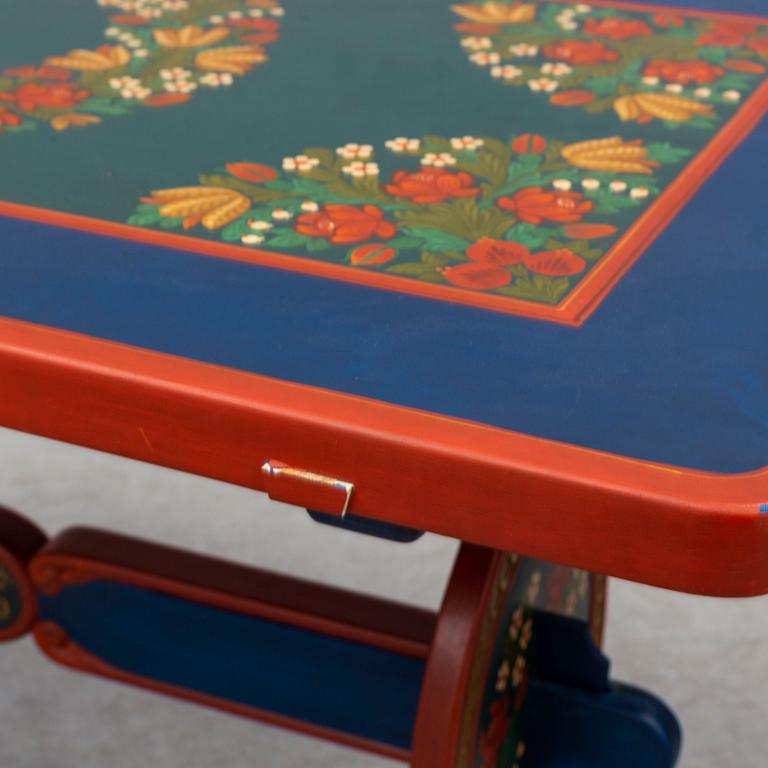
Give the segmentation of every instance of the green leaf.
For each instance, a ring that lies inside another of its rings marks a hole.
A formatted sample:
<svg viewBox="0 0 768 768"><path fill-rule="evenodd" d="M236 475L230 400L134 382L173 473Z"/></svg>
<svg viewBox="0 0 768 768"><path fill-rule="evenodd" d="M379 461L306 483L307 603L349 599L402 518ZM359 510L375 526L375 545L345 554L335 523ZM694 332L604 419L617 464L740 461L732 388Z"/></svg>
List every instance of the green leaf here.
<svg viewBox="0 0 768 768"><path fill-rule="evenodd" d="M446 232L431 228L409 227L405 231L413 239L418 240L426 250L439 252L450 251L463 250L470 245L468 241Z"/></svg>
<svg viewBox="0 0 768 768"><path fill-rule="evenodd" d="M424 241L420 237L410 236L399 236L388 241L388 244L398 250L404 250L417 249L423 247Z"/></svg>
<svg viewBox="0 0 768 768"><path fill-rule="evenodd" d="M306 247L308 251L313 252L318 252L323 251L328 249L331 245L329 241L322 238L308 238L306 243Z"/></svg>
<svg viewBox="0 0 768 768"><path fill-rule="evenodd" d="M269 239L267 245L271 247L286 248L293 248L307 245L307 242L310 238L292 230L285 230L274 234Z"/></svg>
<svg viewBox="0 0 768 768"><path fill-rule="evenodd" d="M145 227L154 225L161 218L156 208L153 212L147 211L136 212L127 218L127 223L134 226Z"/></svg>
<svg viewBox="0 0 768 768"><path fill-rule="evenodd" d="M164 229L175 229L181 226L184 221L184 217L161 217L158 222L158 226Z"/></svg>
<svg viewBox="0 0 768 768"><path fill-rule="evenodd" d="M98 115L125 115L131 113L131 108L126 100L120 99L94 98L89 98L79 104L79 110L94 113Z"/></svg>
<svg viewBox="0 0 768 768"><path fill-rule="evenodd" d="M421 262L406 262L389 267L386 271L394 274L405 275L415 277L421 277L428 274L435 274L435 270L434 265Z"/></svg>
<svg viewBox="0 0 768 768"><path fill-rule="evenodd" d="M680 147L675 147L669 142L660 142L647 145L648 159L665 164L676 164L681 162L687 158L693 153L691 149Z"/></svg>

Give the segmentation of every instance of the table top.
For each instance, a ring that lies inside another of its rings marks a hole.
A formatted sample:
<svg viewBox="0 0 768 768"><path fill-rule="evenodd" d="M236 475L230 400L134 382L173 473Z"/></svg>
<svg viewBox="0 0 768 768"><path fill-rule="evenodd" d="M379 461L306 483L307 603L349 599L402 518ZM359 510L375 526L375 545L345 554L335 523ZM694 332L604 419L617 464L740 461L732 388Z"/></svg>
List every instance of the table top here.
<svg viewBox="0 0 768 768"><path fill-rule="evenodd" d="M768 19L757 18L761 0L738 0L722 15L715 0L660 4L418 0L313 0L311 14L296 0L77 0L26 3L0 0L0 424L260 489L268 487L259 468L267 458L355 484L351 512L676 589L728 595L768 593L768 275L764 180L768 164Z"/></svg>

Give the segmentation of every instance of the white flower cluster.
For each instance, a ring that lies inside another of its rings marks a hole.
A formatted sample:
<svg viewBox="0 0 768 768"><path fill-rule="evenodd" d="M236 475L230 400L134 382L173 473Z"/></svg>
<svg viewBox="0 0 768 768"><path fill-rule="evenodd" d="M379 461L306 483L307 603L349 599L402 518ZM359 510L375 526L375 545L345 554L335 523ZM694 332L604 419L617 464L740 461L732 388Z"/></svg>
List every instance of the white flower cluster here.
<svg viewBox="0 0 768 768"><path fill-rule="evenodd" d="M573 31L578 29L578 23L576 20L577 11L572 8L570 9L565 9L554 18L563 31Z"/></svg>
<svg viewBox="0 0 768 768"><path fill-rule="evenodd" d="M152 93L151 89L144 87L141 80L128 76L117 78L113 78L109 80L109 84L112 89L119 91L122 98L127 99L143 100L148 97Z"/></svg>
<svg viewBox="0 0 768 768"><path fill-rule="evenodd" d="M124 11L132 13L146 19L152 19L161 18L165 12L169 12L173 13L189 9L189 4L188 0L98 0L98 4L103 7L108 7L117 8Z"/></svg>
<svg viewBox="0 0 768 768"><path fill-rule="evenodd" d="M518 78L523 72L523 70L513 65L507 64L509 65L496 65L490 68L490 73L492 77L499 78L509 81Z"/></svg>
<svg viewBox="0 0 768 768"><path fill-rule="evenodd" d="M125 32L118 27L108 27L105 31L105 36L116 40L130 50L133 58L145 58L149 55L149 51L144 46L144 41L139 37L129 32Z"/></svg>
<svg viewBox="0 0 768 768"><path fill-rule="evenodd" d="M558 77L564 76L572 73L573 71L572 67L565 63L561 62L547 62L542 65L540 69L543 74Z"/></svg>
<svg viewBox="0 0 768 768"><path fill-rule="evenodd" d="M430 153L425 154L420 161L423 166L428 166L440 168L447 166L452 166L456 164L457 160L451 153Z"/></svg>
<svg viewBox="0 0 768 768"><path fill-rule="evenodd" d="M345 159L350 159L367 160L373 155L373 146L368 144L347 143L347 144L336 149L336 153L341 157Z"/></svg>
<svg viewBox="0 0 768 768"><path fill-rule="evenodd" d="M555 80L547 78L539 78L528 81L528 86L531 91L538 92L543 92L550 93L556 91L560 84Z"/></svg>
<svg viewBox="0 0 768 768"><path fill-rule="evenodd" d="M267 15L278 17L284 16L285 12L282 7L276 5L270 8L261 9L256 8L247 10L247 14L241 11L232 11L225 15L219 14L215 14L209 17L210 23L219 25L225 23L228 18L234 20L245 18L246 15L252 18L262 18Z"/></svg>
<svg viewBox="0 0 768 768"><path fill-rule="evenodd" d="M479 66L488 66L500 64L501 60L500 54L493 52L479 51L469 56L469 60L478 65Z"/></svg>
<svg viewBox="0 0 768 768"><path fill-rule="evenodd" d="M451 145L454 150L461 151L473 151L483 146L485 140L468 135L465 136L452 138L450 140Z"/></svg>
<svg viewBox="0 0 768 768"><path fill-rule="evenodd" d="M176 67L169 69L164 69L160 71L160 78L164 81L163 86L166 91L173 93L189 93L197 89L197 83L191 80L193 72L180 67Z"/></svg>
<svg viewBox="0 0 768 768"><path fill-rule="evenodd" d="M601 188L602 184L598 179L592 178L584 178L581 183L582 188L588 192L594 192ZM613 194L622 194L628 190L629 186L627 183L621 180L615 180L609 183L608 187ZM650 194L650 190L646 187L639 186L632 188L629 192L631 198L638 200L647 198ZM570 191L573 187L573 182L567 179L556 179L552 182L552 186L559 191Z"/></svg>
<svg viewBox="0 0 768 768"><path fill-rule="evenodd" d="M297 155L297 156L283 158L282 165L283 170L290 172L307 172L312 170L320 164L319 159L303 155Z"/></svg>
<svg viewBox="0 0 768 768"><path fill-rule="evenodd" d="M342 172L346 175L352 176L354 178L360 178L378 176L380 171L378 164L373 162L355 161L348 165L342 167Z"/></svg>
<svg viewBox="0 0 768 768"><path fill-rule="evenodd" d="M724 101L735 102L741 101L742 93L737 90L734 89L725 91L721 95ZM693 90L693 96L700 99L709 99L713 94L712 88L702 86ZM663 88L668 92L674 94L683 94L686 88L680 83L668 83ZM641 81L644 85L652 87L660 85L660 78L655 76L644 76Z"/></svg>
<svg viewBox="0 0 768 768"><path fill-rule="evenodd" d="M466 48L473 51L479 51L491 48L493 44L491 38L487 37L469 36L461 39L461 45Z"/></svg>
<svg viewBox="0 0 768 768"><path fill-rule="evenodd" d="M211 72L199 78L199 82L204 85L211 87L231 86L234 82L234 76L230 73L219 73Z"/></svg>
<svg viewBox="0 0 768 768"><path fill-rule="evenodd" d="M385 144L386 148L395 153L411 152L415 152L419 151L421 143L419 139L411 139L404 137L398 137L394 139L386 141Z"/></svg>
<svg viewBox="0 0 768 768"><path fill-rule="evenodd" d="M518 44L510 45L509 50L514 56L521 57L534 57L538 55L539 51L539 47L528 43L523 42Z"/></svg>

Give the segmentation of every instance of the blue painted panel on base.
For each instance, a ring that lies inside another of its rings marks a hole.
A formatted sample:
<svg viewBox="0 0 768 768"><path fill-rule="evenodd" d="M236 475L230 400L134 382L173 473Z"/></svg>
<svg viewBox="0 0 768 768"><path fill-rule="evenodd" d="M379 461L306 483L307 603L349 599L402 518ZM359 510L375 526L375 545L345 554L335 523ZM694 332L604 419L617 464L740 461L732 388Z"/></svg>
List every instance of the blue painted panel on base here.
<svg viewBox="0 0 768 768"><path fill-rule="evenodd" d="M409 749L424 667L422 661L354 643L120 584L108 582L95 582L67 588L55 598L40 596L40 619L57 622L78 645L120 670L143 677L403 749Z"/></svg>

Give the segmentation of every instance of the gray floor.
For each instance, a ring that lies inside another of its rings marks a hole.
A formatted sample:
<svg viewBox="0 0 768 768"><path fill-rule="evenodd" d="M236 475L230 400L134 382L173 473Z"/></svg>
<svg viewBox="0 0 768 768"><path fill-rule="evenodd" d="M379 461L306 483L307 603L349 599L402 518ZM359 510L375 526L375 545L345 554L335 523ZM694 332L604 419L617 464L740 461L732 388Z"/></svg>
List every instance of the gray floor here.
<svg viewBox="0 0 768 768"><path fill-rule="evenodd" d="M251 492L0 429L0 499L40 521L51 533L76 522L94 524L333 583L343 584L436 608L456 547L452 541L430 536L413 545L398 546L326 529L310 522L302 511L271 503ZM0 768L288 768L384 768L397 764L239 719L69 672L43 660L27 639L0 648ZM683 768L765 768L768 749L768 599L728 601L690 597L613 580L610 598L607 649L614 662L614 677L633 682L661 694L678 712L686 732Z"/></svg>

